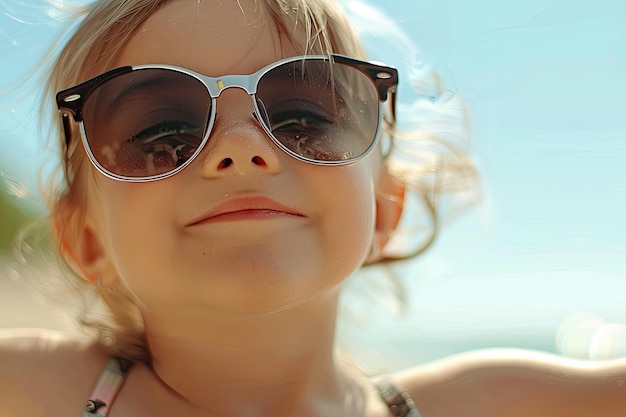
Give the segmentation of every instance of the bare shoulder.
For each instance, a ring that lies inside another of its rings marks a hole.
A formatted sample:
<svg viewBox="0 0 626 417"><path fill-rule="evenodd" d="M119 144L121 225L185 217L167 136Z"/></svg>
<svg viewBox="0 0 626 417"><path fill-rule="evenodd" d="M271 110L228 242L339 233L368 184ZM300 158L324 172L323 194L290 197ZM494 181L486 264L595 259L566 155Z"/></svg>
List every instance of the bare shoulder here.
<svg viewBox="0 0 626 417"><path fill-rule="evenodd" d="M0 417L9 416L19 417L24 416L34 417L48 415L54 410L54 415L81 415L82 409L95 380L99 374L107 359L105 353L88 339L60 332L40 329L1 329L0 334Z"/></svg>
<svg viewBox="0 0 626 417"><path fill-rule="evenodd" d="M626 359L599 362L568 359L550 354L531 351L506 349L495 349L472 352L437 361L396 374L392 378L410 393L424 417L444 417L533 416L537 417L563 415L571 417L617 417L626 415Z"/></svg>

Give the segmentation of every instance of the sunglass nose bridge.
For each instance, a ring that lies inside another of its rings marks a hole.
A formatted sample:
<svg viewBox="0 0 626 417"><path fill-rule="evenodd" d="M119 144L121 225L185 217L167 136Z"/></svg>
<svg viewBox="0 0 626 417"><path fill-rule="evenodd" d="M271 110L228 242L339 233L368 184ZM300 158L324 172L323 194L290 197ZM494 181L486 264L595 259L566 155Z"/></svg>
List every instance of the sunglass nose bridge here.
<svg viewBox="0 0 626 417"><path fill-rule="evenodd" d="M255 103L258 110L253 113L254 117L266 127L271 130L271 124L270 120L269 115L265 106L265 105L261 99L255 97Z"/></svg>
<svg viewBox="0 0 626 417"><path fill-rule="evenodd" d="M225 90L231 88L240 88L242 89L251 95L256 93L256 85L257 77L248 75L227 75L214 78L207 77L204 81L206 82L213 98L217 98Z"/></svg>

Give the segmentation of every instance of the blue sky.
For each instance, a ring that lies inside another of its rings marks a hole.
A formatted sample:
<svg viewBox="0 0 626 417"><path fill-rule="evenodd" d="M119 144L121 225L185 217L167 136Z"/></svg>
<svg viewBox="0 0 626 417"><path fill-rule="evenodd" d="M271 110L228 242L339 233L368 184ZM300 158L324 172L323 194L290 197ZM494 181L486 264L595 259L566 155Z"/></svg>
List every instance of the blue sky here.
<svg viewBox="0 0 626 417"><path fill-rule="evenodd" d="M447 87L465 99L470 114L472 130L471 152L479 168L484 192L482 200L461 217L449 223L430 252L402 268L404 282L412 291L409 296L417 338L426 337L439 342L438 349L420 352L425 359L471 347L516 346L553 350L564 324L581 317L596 317L600 323L626 323L626 118L623 111L626 94L626 3L616 0L529 0L522 2L487 0L381 0L369 2L393 24L362 29L372 58L394 64L404 76L415 62L428 63L441 75ZM27 72L60 26L46 15L46 8L31 8L39 2L0 0L0 87L5 87ZM35 187L42 154L33 127L36 120L31 97L11 104L5 94L0 106L0 166L3 178ZM400 102L407 108L416 99L404 84ZM588 349L591 336L580 336L580 343L565 354ZM401 43L389 44L391 27L407 36ZM364 11L360 3L344 0L355 16Z"/></svg>

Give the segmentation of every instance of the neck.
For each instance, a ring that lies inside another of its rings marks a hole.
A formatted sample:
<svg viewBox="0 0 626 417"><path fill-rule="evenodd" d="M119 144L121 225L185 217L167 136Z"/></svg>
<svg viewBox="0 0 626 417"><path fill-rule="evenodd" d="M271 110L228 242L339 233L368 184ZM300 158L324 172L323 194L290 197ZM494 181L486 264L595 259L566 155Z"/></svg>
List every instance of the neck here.
<svg viewBox="0 0 626 417"><path fill-rule="evenodd" d="M333 355L334 327L336 316L337 292L283 311L260 315L231 316L207 315L174 319L146 316L146 332L156 375L179 396L213 415L228 416L268 416L321 415L325 414L344 415L346 391L352 385L337 367Z"/></svg>

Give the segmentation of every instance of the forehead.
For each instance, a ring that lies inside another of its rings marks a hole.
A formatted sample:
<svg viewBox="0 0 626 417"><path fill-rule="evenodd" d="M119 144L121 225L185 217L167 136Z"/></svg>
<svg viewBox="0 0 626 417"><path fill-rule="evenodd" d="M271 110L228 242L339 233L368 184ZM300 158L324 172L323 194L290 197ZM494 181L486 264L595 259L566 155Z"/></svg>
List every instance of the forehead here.
<svg viewBox="0 0 626 417"><path fill-rule="evenodd" d="M211 76L235 73L251 73L269 64L285 57L298 55L291 43L279 30L271 15L259 0L223 0L219 1L183 0L175 0L165 4L144 22L130 40L121 50L115 62L115 66L149 64L167 64L181 66Z"/></svg>

